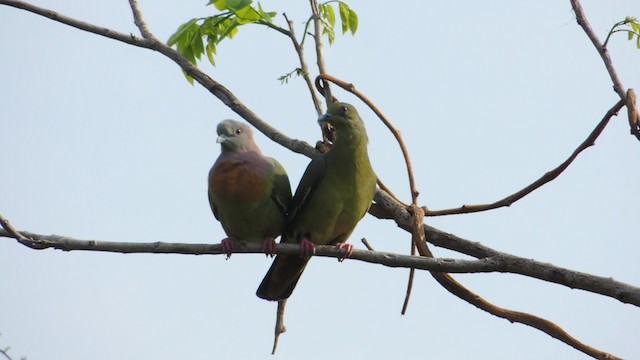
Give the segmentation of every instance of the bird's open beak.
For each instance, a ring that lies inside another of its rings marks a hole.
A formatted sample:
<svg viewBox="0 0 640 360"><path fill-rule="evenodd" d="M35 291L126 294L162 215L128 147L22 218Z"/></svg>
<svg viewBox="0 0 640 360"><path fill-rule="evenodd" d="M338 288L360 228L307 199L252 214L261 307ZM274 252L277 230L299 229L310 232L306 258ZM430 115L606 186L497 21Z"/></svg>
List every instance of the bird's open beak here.
<svg viewBox="0 0 640 360"><path fill-rule="evenodd" d="M216 143L222 143L228 140L228 137L223 135L219 135L216 140Z"/></svg>
<svg viewBox="0 0 640 360"><path fill-rule="evenodd" d="M330 116L331 115L325 114L321 115L318 119L319 124L320 123L323 122L327 122L329 120Z"/></svg>

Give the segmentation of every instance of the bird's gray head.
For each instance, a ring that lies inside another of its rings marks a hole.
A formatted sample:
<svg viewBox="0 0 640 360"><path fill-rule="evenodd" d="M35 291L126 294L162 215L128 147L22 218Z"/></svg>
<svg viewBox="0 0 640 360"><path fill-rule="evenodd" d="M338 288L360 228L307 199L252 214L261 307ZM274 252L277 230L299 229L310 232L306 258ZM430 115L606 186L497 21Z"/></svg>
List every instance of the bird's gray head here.
<svg viewBox="0 0 640 360"><path fill-rule="evenodd" d="M217 132L218 136L216 142L221 144L223 151L234 151L255 150L256 146L253 139L253 133L250 126L241 122L233 120L224 120L217 125Z"/></svg>

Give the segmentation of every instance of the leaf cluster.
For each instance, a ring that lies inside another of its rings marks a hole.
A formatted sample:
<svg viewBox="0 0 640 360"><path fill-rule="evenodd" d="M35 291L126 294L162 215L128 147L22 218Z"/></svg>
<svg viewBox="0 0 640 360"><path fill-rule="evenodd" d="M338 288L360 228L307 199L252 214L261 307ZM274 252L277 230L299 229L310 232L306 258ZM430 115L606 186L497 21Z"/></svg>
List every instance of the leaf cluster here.
<svg viewBox="0 0 640 360"><path fill-rule="evenodd" d="M170 36L167 42L168 46L173 47L195 66L205 53L210 63L215 66L214 56L217 55L217 46L225 39L232 39L238 32L240 26L250 24L256 24L269 27L287 36L291 36L290 32L273 23L273 19L277 16L277 12L266 12L258 1L253 7L253 0L210 0L207 5L212 5L219 13L212 16L201 18L194 18L179 26L176 32ZM318 12L322 26L322 35L327 36L330 45L335 41L335 33L336 17L334 7L336 3L341 24L342 35L349 31L353 36L358 29L358 16L345 2L333 0L318 4ZM297 69L278 78L282 83L286 83L294 75L300 76L302 72ZM305 30L300 44L302 45L308 34L308 29L314 17L310 16L305 25ZM193 79L185 73L187 80L193 85Z"/></svg>
<svg viewBox="0 0 640 360"><path fill-rule="evenodd" d="M221 13L205 18L194 18L181 25L173 35L167 40L167 45L171 47L175 46L178 52L195 65L197 60L201 59L202 55L206 53L209 62L215 67L214 56L217 52L217 46L226 38L232 39L237 33L240 26L253 23L269 26L273 26L272 19L278 14L274 12L265 12L258 1L257 8L252 6L252 0L212 0L206 5L212 5ZM193 79L185 74L189 82L193 84Z"/></svg>
<svg viewBox="0 0 640 360"><path fill-rule="evenodd" d="M349 30L353 36L357 30L358 24L358 17L355 11L352 10L345 2L339 1L327 1L329 2L322 3L318 5L320 15L323 28L322 30L322 34L327 36L330 46L335 40L335 31L334 31L336 20L333 4L337 3L340 17L342 34L344 34Z"/></svg>
<svg viewBox="0 0 640 360"><path fill-rule="evenodd" d="M299 67L286 74L279 77L278 76L278 80L282 83L280 84L288 84L289 79L291 79L295 74L295 77L303 76L304 75L304 71L300 68Z"/></svg>

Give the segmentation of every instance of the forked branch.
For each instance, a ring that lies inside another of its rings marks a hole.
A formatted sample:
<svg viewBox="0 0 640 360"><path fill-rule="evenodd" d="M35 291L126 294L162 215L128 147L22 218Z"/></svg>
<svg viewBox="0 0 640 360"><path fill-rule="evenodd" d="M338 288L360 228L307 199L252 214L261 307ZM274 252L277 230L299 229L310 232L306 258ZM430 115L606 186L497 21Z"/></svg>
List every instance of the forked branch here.
<svg viewBox="0 0 640 360"><path fill-rule="evenodd" d="M621 100L608 110L600 121L588 136L573 152L566 160L555 168L547 172L537 180L519 191L500 200L490 204L478 205L464 205L458 208L439 210L431 210L425 209L425 216L436 216L458 214L478 212L509 206L551 181L557 178L577 157L584 150L594 145L596 140L605 128L613 116L617 114L622 107L625 106L625 101Z"/></svg>
<svg viewBox="0 0 640 360"><path fill-rule="evenodd" d="M614 67L607 48L603 45L595 33L585 15L582 6L578 0L570 0L571 5L576 17L577 23L584 31L600 55L603 61L613 83L613 89L623 101L626 97L626 90L621 81Z"/></svg>

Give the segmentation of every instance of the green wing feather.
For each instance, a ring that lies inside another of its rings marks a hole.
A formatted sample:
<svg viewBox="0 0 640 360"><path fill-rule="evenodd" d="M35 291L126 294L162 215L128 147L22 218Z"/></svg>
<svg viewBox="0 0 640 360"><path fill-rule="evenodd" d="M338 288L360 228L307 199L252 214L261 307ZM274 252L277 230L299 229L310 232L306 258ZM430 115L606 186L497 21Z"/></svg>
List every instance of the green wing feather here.
<svg viewBox="0 0 640 360"><path fill-rule="evenodd" d="M308 166L303 175L297 188L294 196L290 203L288 215L287 219L287 223L290 224L295 220L301 209L304 209L306 205L314 195L317 188L326 173L326 160L323 154L315 157ZM293 241L297 242L297 238Z"/></svg>
<svg viewBox="0 0 640 360"><path fill-rule="evenodd" d="M272 164L274 169L273 180L273 186L272 190L271 197L283 214L286 214L290 202L292 197L291 189L289 179L285 170L281 164L276 160L272 158L269 158Z"/></svg>

